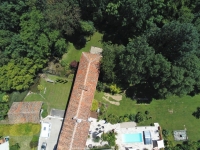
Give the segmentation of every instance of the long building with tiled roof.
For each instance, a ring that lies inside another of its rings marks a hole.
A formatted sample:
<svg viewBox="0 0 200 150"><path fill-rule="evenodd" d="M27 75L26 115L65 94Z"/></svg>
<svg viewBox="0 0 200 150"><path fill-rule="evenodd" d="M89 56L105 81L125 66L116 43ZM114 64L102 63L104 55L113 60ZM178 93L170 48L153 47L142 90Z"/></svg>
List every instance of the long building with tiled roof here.
<svg viewBox="0 0 200 150"><path fill-rule="evenodd" d="M101 55L97 54L93 54L85 52L83 52L81 57L74 84L72 92L69 103L64 120L64 121L58 141L57 150L84 150L86 147L86 141L88 137L88 135L90 124L89 115L90 117L90 110L94 96L99 75L99 68L101 57Z"/></svg>

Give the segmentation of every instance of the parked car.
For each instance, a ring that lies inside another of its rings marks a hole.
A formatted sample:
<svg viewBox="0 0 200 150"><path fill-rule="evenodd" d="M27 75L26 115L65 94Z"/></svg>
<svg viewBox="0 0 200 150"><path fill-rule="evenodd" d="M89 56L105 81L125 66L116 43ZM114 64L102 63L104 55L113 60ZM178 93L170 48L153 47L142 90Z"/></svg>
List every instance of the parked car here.
<svg viewBox="0 0 200 150"><path fill-rule="evenodd" d="M46 142L43 142L41 148L41 150L46 150L47 144Z"/></svg>

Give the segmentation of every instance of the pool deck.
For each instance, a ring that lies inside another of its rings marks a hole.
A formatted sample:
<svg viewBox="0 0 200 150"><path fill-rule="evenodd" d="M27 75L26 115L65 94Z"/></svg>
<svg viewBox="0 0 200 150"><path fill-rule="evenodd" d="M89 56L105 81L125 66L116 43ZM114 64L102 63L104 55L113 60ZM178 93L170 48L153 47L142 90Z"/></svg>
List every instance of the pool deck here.
<svg viewBox="0 0 200 150"><path fill-rule="evenodd" d="M118 133L116 137L117 137L116 143L118 144L120 150L125 150L126 147L132 147L133 149L142 150L145 148L149 149L147 150L152 150L153 148L153 144L145 145L143 141L142 142L134 143L123 143L122 136L123 134L140 133L143 135L143 131L149 131L151 132L152 140L155 141L159 140L160 139L159 134L157 131L158 131L158 127L154 126L142 126L140 127L124 128L120 128L120 130L116 133Z"/></svg>
<svg viewBox="0 0 200 150"><path fill-rule="evenodd" d="M145 148L149 149L147 150L152 150L153 148L153 141L156 141L160 139L158 129L159 124L155 123L154 126L141 126L137 127L135 122L128 122L115 124L113 125L109 123L105 123L105 120L100 120L98 123L97 119L93 118L91 118L92 121L90 126L88 139L87 140L86 145L98 146L102 146L108 143L103 141L98 142L98 143L93 141L93 137L97 136L101 137L101 135L104 131L104 133L114 130L117 133L116 138L116 143L119 147L120 150L126 150L127 147L131 147L134 149L138 150L142 150ZM123 142L122 138L123 134L140 133L143 135L143 131L149 131L151 132L152 144L146 145L145 146L144 142L130 143L123 143Z"/></svg>

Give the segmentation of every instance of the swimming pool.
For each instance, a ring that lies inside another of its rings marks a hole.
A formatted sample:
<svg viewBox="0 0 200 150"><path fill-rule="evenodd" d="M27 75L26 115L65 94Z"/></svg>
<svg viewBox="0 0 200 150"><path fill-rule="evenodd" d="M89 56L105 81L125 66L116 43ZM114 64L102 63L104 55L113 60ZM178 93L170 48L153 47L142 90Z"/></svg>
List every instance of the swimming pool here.
<svg viewBox="0 0 200 150"><path fill-rule="evenodd" d="M124 134L122 135L123 143L136 143L143 142L143 140L142 133L135 133L131 134Z"/></svg>

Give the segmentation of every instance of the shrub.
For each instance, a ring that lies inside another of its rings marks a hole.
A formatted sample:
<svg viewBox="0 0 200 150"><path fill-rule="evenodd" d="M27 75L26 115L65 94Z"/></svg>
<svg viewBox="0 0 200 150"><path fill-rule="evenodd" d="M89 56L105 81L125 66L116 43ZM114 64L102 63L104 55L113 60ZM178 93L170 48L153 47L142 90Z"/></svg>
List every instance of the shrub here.
<svg viewBox="0 0 200 150"><path fill-rule="evenodd" d="M114 124L118 123L119 119L119 117L113 114L110 114L106 119L106 121L112 124Z"/></svg>
<svg viewBox="0 0 200 150"><path fill-rule="evenodd" d="M121 90L119 87L118 88L116 84L111 84L110 87L110 92L113 94L118 94L122 91Z"/></svg>
<svg viewBox="0 0 200 150"><path fill-rule="evenodd" d="M124 122L124 117L122 116L120 116L118 121L119 123Z"/></svg>
<svg viewBox="0 0 200 150"><path fill-rule="evenodd" d="M169 136L169 131L165 129L164 130L163 128L162 133L165 137Z"/></svg>
<svg viewBox="0 0 200 150"><path fill-rule="evenodd" d="M20 150L20 147L18 143L15 144L10 147L10 150Z"/></svg>
<svg viewBox="0 0 200 150"><path fill-rule="evenodd" d="M78 62L75 60L70 63L70 68L73 69L77 69L78 65Z"/></svg>
<svg viewBox="0 0 200 150"><path fill-rule="evenodd" d="M1 92L0 90L0 102L4 101L3 100L3 96L7 95L6 94L5 92Z"/></svg>
<svg viewBox="0 0 200 150"><path fill-rule="evenodd" d="M98 87L96 87L98 91L102 91L101 92L105 90L105 86L103 82L98 81L97 86Z"/></svg>
<svg viewBox="0 0 200 150"><path fill-rule="evenodd" d="M47 115L48 117L48 110L47 112L48 107L46 103L43 103L42 108L43 109L42 116L44 119Z"/></svg>
<svg viewBox="0 0 200 150"><path fill-rule="evenodd" d="M66 67L66 65L69 69L68 65L69 67L69 65L66 60L61 60L60 64L61 64L62 67Z"/></svg>
<svg viewBox="0 0 200 150"><path fill-rule="evenodd" d="M124 117L124 122L127 122L131 120L127 117Z"/></svg>
<svg viewBox="0 0 200 150"><path fill-rule="evenodd" d="M44 86L42 85L38 85L37 88L41 93L44 89Z"/></svg>
<svg viewBox="0 0 200 150"><path fill-rule="evenodd" d="M145 114L148 115L149 113L149 111L145 111Z"/></svg>
<svg viewBox="0 0 200 150"><path fill-rule="evenodd" d="M97 110L99 106L98 105L98 101L94 99L93 98L92 104L91 111L96 111Z"/></svg>
<svg viewBox="0 0 200 150"><path fill-rule="evenodd" d="M144 117L142 113L138 112L135 117L135 121L138 123L140 123L140 122L144 121Z"/></svg>
<svg viewBox="0 0 200 150"><path fill-rule="evenodd" d="M73 79L74 78L74 74L70 74L68 77L69 79Z"/></svg>
<svg viewBox="0 0 200 150"><path fill-rule="evenodd" d="M116 142L116 136L115 138L116 133L114 132L110 132L108 133L103 133L102 136L101 136L103 141L107 141L110 146L115 146L116 145L115 140Z"/></svg>
<svg viewBox="0 0 200 150"><path fill-rule="evenodd" d="M93 141L98 143L100 141L100 137L98 136L94 138Z"/></svg>
<svg viewBox="0 0 200 150"><path fill-rule="evenodd" d="M130 113L129 118L131 121L135 121L135 114L131 114Z"/></svg>
<svg viewBox="0 0 200 150"><path fill-rule="evenodd" d="M38 135L34 135L32 139L29 144L31 148L36 148L38 146L39 136Z"/></svg>
<svg viewBox="0 0 200 150"><path fill-rule="evenodd" d="M89 150L99 150L108 149L112 148L108 145L106 144L102 146L94 146L96 147L92 146L94 147Z"/></svg>

